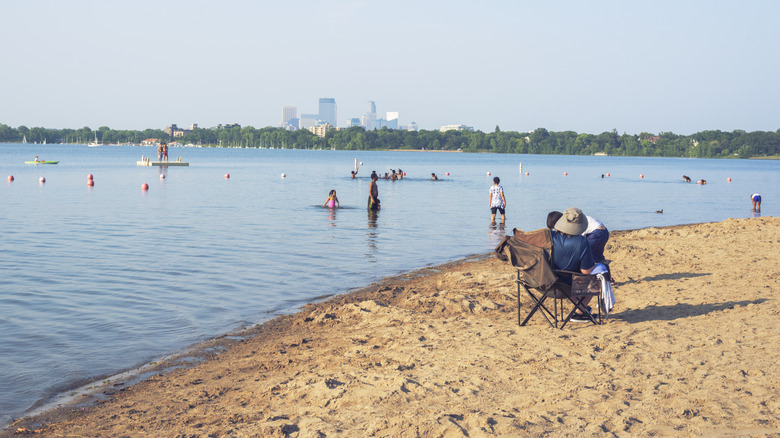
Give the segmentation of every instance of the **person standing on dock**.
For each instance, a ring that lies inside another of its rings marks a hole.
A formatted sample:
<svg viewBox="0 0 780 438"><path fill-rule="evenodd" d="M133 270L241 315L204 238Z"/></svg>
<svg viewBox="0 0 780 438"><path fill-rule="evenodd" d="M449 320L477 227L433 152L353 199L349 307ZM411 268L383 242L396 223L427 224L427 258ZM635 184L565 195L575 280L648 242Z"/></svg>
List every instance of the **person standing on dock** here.
<svg viewBox="0 0 780 438"><path fill-rule="evenodd" d="M161 146L162 148L162 161L168 162L168 144L163 142Z"/></svg>
<svg viewBox="0 0 780 438"><path fill-rule="evenodd" d="M158 161L162 161L162 151L164 143L161 142L158 146L157 150L158 156Z"/></svg>

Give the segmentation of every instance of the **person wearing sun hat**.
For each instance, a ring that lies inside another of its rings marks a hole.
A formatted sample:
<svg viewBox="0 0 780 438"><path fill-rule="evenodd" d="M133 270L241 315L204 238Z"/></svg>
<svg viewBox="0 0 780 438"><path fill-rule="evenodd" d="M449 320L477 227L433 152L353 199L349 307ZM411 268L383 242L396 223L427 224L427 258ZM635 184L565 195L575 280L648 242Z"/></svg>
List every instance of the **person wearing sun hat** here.
<svg viewBox="0 0 780 438"><path fill-rule="evenodd" d="M594 260L590 245L586 237L581 235L587 228L588 223L585 214L578 208L567 208L556 222L552 231L553 249L553 263L555 269L578 272L585 274L590 274L596 264ZM572 321L585 321L589 319L578 310L577 314L572 317ZM570 285L571 278L563 275L559 280ZM587 297L582 303L587 306L591 297Z"/></svg>

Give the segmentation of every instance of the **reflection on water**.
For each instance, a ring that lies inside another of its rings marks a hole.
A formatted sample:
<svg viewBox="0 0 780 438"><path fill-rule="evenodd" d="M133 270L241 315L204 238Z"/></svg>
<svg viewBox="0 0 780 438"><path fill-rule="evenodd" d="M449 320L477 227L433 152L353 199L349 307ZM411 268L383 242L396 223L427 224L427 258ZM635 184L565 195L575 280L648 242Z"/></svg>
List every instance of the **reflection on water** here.
<svg viewBox="0 0 780 438"><path fill-rule="evenodd" d="M501 241L506 234L505 229L505 224L501 223L497 224L492 222L489 228L488 237L490 242L496 245Z"/></svg>
<svg viewBox="0 0 780 438"><path fill-rule="evenodd" d="M337 208L329 208L328 216L328 220L330 221L328 225L330 227L335 227L336 225L336 214Z"/></svg>
<svg viewBox="0 0 780 438"><path fill-rule="evenodd" d="M368 251L366 255L372 262L376 263L377 243L379 234L378 227L378 210L368 209L368 229L366 234L367 238L366 240Z"/></svg>

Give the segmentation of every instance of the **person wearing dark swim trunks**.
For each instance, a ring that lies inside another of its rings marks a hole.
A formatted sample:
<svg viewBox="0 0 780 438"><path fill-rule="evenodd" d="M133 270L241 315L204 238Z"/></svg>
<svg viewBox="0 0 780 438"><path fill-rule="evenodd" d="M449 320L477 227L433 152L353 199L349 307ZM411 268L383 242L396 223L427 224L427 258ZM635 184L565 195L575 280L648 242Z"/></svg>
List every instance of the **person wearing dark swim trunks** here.
<svg viewBox="0 0 780 438"><path fill-rule="evenodd" d="M380 201L378 197L378 190L377 183L378 177L375 173L371 175L371 182L369 187L368 209L376 211L380 209Z"/></svg>
<svg viewBox="0 0 780 438"><path fill-rule="evenodd" d="M500 180L497 176L493 178L494 185L490 187L489 196L489 200L491 212L491 224L495 224L496 212L500 213L501 217L501 224L505 224L505 211L506 201L502 186L499 186Z"/></svg>

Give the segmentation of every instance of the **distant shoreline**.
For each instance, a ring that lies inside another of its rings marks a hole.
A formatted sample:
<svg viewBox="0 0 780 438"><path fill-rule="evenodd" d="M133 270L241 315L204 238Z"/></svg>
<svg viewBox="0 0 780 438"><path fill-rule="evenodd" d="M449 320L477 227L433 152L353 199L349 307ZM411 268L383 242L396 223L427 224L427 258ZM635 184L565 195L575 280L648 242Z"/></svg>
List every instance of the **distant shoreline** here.
<svg viewBox="0 0 780 438"><path fill-rule="evenodd" d="M384 151L393 152L422 152L455 153L463 153L463 151L461 150L439 150L417 149L387 149Z"/></svg>

